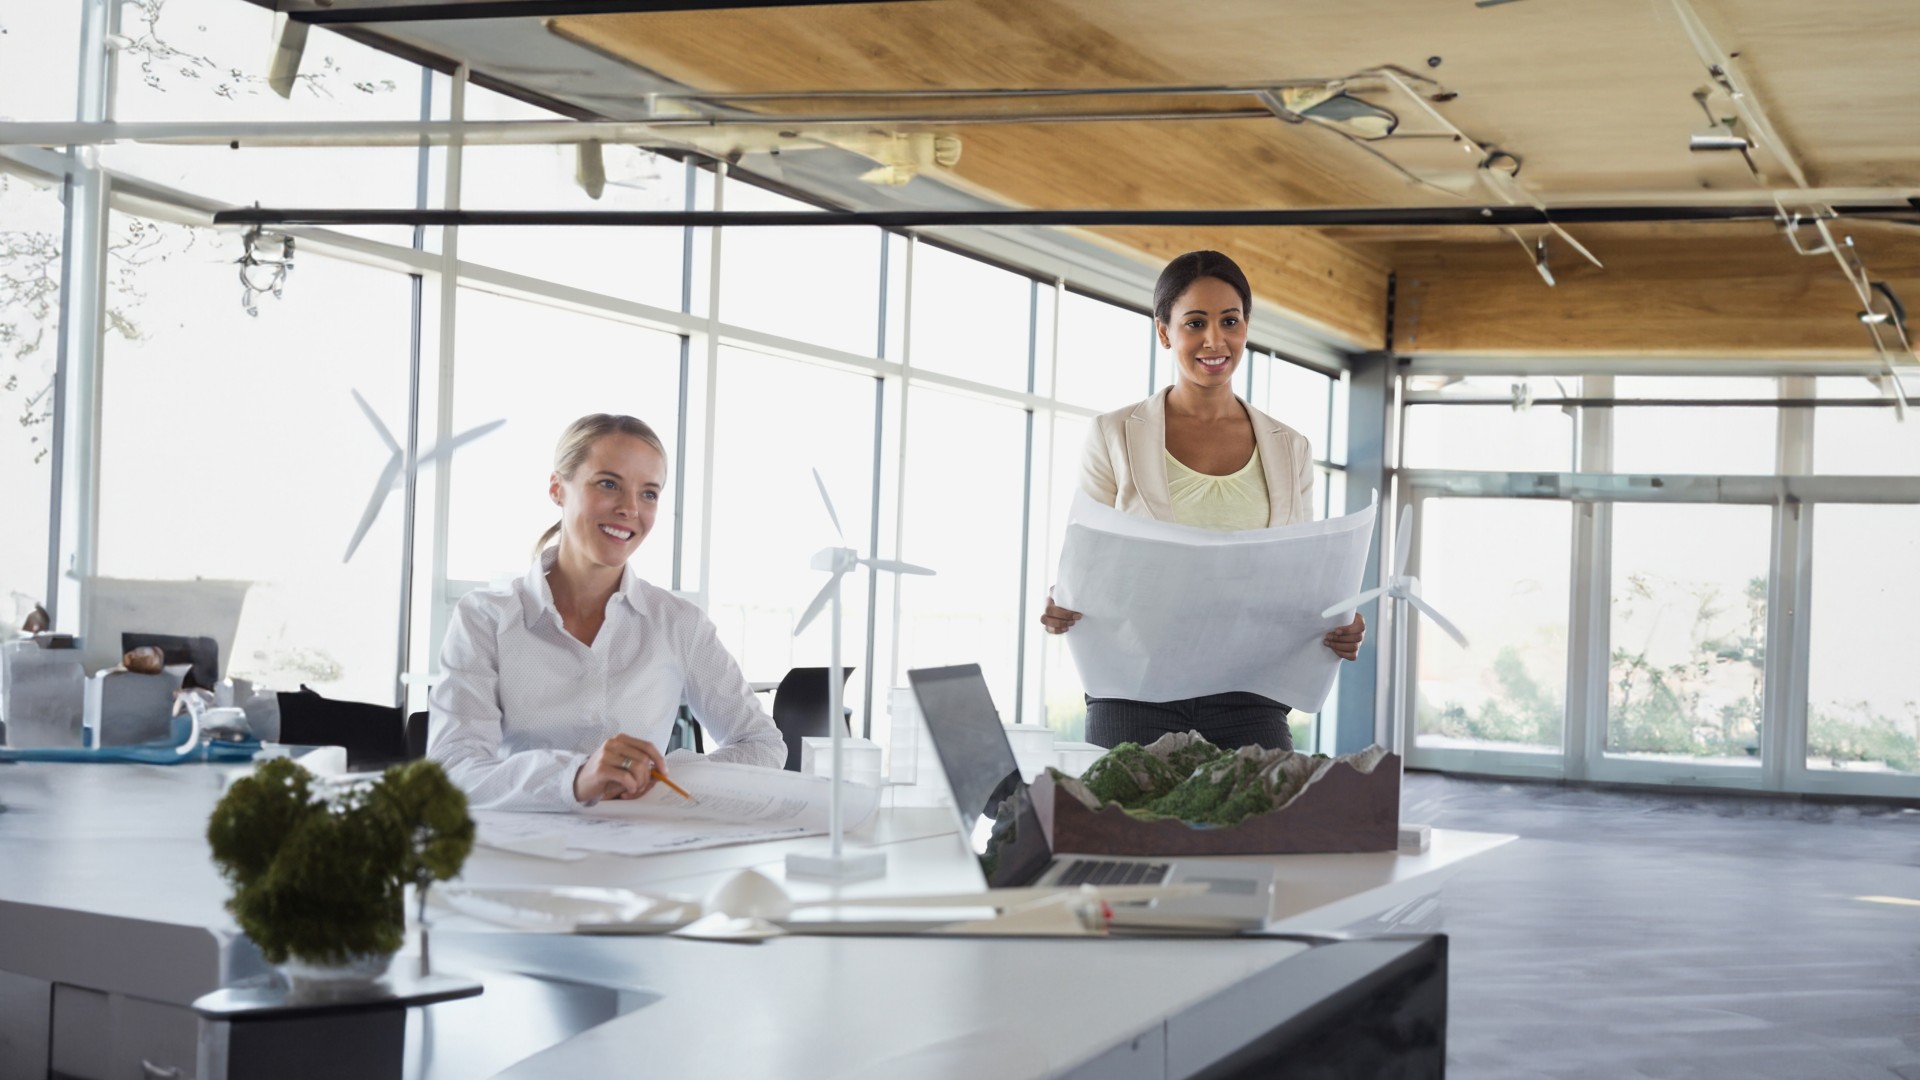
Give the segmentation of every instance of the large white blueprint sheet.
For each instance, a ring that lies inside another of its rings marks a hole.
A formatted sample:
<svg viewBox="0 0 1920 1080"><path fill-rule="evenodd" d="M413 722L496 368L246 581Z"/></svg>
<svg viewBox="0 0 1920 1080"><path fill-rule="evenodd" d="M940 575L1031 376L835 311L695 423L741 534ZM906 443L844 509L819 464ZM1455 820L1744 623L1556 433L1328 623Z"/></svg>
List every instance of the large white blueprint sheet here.
<svg viewBox="0 0 1920 1080"><path fill-rule="evenodd" d="M557 856L564 850L640 855L823 834L828 830L830 780L796 773L707 760L677 753L670 760L673 779L700 800L696 805L659 783L638 800L605 801L572 814L477 811L473 815L481 843L510 850ZM850 830L863 822L878 805L878 789L848 782L842 790L843 825Z"/></svg>
<svg viewBox="0 0 1920 1080"><path fill-rule="evenodd" d="M1232 691L1254 692L1308 713L1317 712L1331 690L1341 661L1322 641L1327 631L1351 622L1351 610L1329 618L1320 612L1359 591L1374 528L1375 507L1332 520L1229 533L1134 517L1077 493L1064 542L1053 602L1083 615L1065 636L1088 695L1147 701L1170 701Z"/></svg>

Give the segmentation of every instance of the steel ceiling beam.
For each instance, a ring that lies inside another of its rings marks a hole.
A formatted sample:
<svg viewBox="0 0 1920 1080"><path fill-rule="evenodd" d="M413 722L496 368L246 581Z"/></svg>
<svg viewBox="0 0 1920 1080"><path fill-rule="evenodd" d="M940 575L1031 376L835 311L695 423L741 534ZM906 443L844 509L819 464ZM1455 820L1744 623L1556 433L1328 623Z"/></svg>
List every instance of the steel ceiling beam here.
<svg viewBox="0 0 1920 1080"><path fill-rule="evenodd" d="M403 0L397 3L386 0L285 0L272 6L292 18L313 25L347 24L364 25L397 22L428 22L502 18L551 18L564 16L718 11L742 9L868 5L881 2L920 2L924 0L438 0Z"/></svg>
<svg viewBox="0 0 1920 1080"><path fill-rule="evenodd" d="M1538 208L1527 206L1360 207L1285 209L1064 209L966 211L927 210L843 211L560 211L312 208L233 208L215 213L214 224L334 226L369 225L475 226L778 227L876 226L884 228L1040 226L1044 227L1205 226L1266 227L1510 227L1524 225L1616 223L1774 221L1779 211L1770 202L1739 205L1677 206L1578 206ZM1906 202L1832 207L1836 216L1890 216L1920 224L1920 214Z"/></svg>

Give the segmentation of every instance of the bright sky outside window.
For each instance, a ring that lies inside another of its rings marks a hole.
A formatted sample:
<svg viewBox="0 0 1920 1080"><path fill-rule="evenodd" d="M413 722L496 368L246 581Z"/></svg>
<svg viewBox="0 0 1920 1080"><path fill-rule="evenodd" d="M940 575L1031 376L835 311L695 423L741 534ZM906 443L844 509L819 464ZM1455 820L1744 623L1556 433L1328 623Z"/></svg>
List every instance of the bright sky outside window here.
<svg viewBox="0 0 1920 1080"><path fill-rule="evenodd" d="M1814 410L1814 472L1818 474L1920 476L1920 418L1911 418L1903 424L1891 407L1833 407ZM1822 378L1817 381L1817 395L1822 398L1878 398L1881 393L1863 378Z"/></svg>
<svg viewBox="0 0 1920 1080"><path fill-rule="evenodd" d="M1617 407L1614 411L1613 472L1637 474L1773 474L1776 467L1775 451L1778 410L1774 407ZM1618 399L1651 398L1772 399L1777 396L1777 380L1765 378L1686 378L1616 377L1614 395Z"/></svg>
<svg viewBox="0 0 1920 1080"><path fill-rule="evenodd" d="M792 635L795 622L827 577L809 566L815 552L834 545L869 550L872 499L874 379L868 376L726 347L719 357L719 394L727 408L718 416L709 489L713 497L709 615L750 681L778 681L790 667L829 665L831 621L823 614L797 639ZM862 569L843 580L842 664L858 668L865 664L868 574ZM864 712L865 675L858 673L846 683L845 705L854 709L856 735ZM811 472L817 468L828 486L845 538L837 537ZM884 715L876 718L876 729L885 728Z"/></svg>
<svg viewBox="0 0 1920 1080"><path fill-rule="evenodd" d="M630 562L638 575L661 587L671 587L675 462L670 460L676 437L679 388L679 343L676 336L463 288L458 299L454 429L457 433L503 417L506 426L457 451L453 468L448 548L448 577L484 582L525 572L533 541L559 517L547 493L555 446L564 428L578 417L594 412L623 413L643 419L658 433L669 451L669 483L652 530Z"/></svg>
<svg viewBox="0 0 1920 1080"><path fill-rule="evenodd" d="M1031 279L922 243L914 253L911 363L915 369L934 371L1011 390L1026 391L1033 288Z"/></svg>
<svg viewBox="0 0 1920 1080"><path fill-rule="evenodd" d="M1422 596L1455 621L1474 647L1464 650L1426 619L1418 619L1417 741L1420 746L1544 750L1560 750L1565 703L1571 504L1551 501L1431 498L1424 500L1416 533Z"/></svg>
<svg viewBox="0 0 1920 1080"><path fill-rule="evenodd" d="M264 8L220 0L145 0L123 6L122 32L133 44L117 51L115 118L122 121L395 121L419 119L421 68L319 28L312 30L292 96L284 100L265 85L273 14ZM121 144L101 148L102 164L200 195L240 204L389 207L414 205L419 155L416 148L246 148ZM403 245L412 242L410 227L346 227L340 230Z"/></svg>
<svg viewBox="0 0 1920 1080"><path fill-rule="evenodd" d="M1920 639L1920 505L1826 505L1815 507L1808 686L1808 767L1824 769L1920 774L1920 680L1913 675L1913 644Z"/></svg>
<svg viewBox="0 0 1920 1080"><path fill-rule="evenodd" d="M60 304L62 212L58 189L38 187L17 177L0 175L0 414L8 421L0 424L0 489L6 492L7 527L0 530L0 626L0 639L19 626L34 605L46 600L54 392L53 382L57 369Z"/></svg>
<svg viewBox="0 0 1920 1080"><path fill-rule="evenodd" d="M1405 410L1402 462L1408 468L1477 470L1569 471L1573 468L1575 428L1572 417L1556 405L1533 405L1520 409L1505 403L1481 405L1459 404L1411 404ZM1512 399L1514 384L1521 383L1532 398L1551 398L1580 393L1579 378L1561 378L1559 386L1551 379L1517 379L1506 377L1471 377L1446 386L1444 394L1469 399ZM1339 410L1344 418L1344 401Z"/></svg>
<svg viewBox="0 0 1920 1080"><path fill-rule="evenodd" d="M1056 396L1063 401L1105 412L1131 404L1147 396L1152 327L1151 318L1068 290L1062 301Z"/></svg>
<svg viewBox="0 0 1920 1080"><path fill-rule="evenodd" d="M288 690L305 683L324 693L376 702L392 697L397 657L401 503L395 492L349 563L342 556L389 453L352 398L356 390L395 432L405 433L411 300L406 277L321 258L304 259L283 299L262 301L258 318L245 315L237 301L231 236L114 215L113 317L102 371L99 568L105 576L146 579L234 578L251 582L228 670Z"/></svg>
<svg viewBox="0 0 1920 1080"><path fill-rule="evenodd" d="M681 228L538 226L463 227L459 240L461 259L672 310L680 309L685 230ZM601 148L607 184L598 200L591 198L575 179L578 151L574 145L540 146L474 145L463 150L461 205L468 209L515 209L673 211L685 208L686 174L683 163L624 144ZM470 84L466 96L466 118L474 121L563 119L555 114Z"/></svg>
<svg viewBox="0 0 1920 1080"><path fill-rule="evenodd" d="M1024 606L1018 592L1026 426L1023 410L922 385L910 388L905 535L898 557L934 569L938 576L902 578L899 672L918 667L977 662L982 666L994 701L1005 723L1014 721L1017 621Z"/></svg>
<svg viewBox="0 0 1920 1080"><path fill-rule="evenodd" d="M1264 361L1262 365L1268 372L1265 401L1255 403L1256 407L1298 431L1308 439L1313 458L1324 460L1328 457L1328 398L1331 380L1325 375L1275 357Z"/></svg>
<svg viewBox="0 0 1920 1080"><path fill-rule="evenodd" d="M83 5L76 2L49 3L13 2L0 11L0 121L66 121L75 119L79 48Z"/></svg>
<svg viewBox="0 0 1920 1080"><path fill-rule="evenodd" d="M1606 746L1608 753L1655 756L1672 759L1705 758L1750 766L1759 764L1759 722L1763 699L1771 509L1763 506L1623 504L1613 507L1609 689Z"/></svg>
<svg viewBox="0 0 1920 1080"><path fill-rule="evenodd" d="M863 356L875 355L878 345L878 309L881 232L871 227L815 227L722 229L722 321ZM818 209L743 182L730 182L725 189L725 209L730 211Z"/></svg>

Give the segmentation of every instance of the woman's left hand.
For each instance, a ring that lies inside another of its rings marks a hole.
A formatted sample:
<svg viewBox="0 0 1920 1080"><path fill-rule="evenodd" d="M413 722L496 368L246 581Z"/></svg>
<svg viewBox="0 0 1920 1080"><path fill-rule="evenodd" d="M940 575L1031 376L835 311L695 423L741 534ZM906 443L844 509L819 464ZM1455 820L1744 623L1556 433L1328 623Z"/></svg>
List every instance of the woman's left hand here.
<svg viewBox="0 0 1920 1080"><path fill-rule="evenodd" d="M1350 661L1355 660L1365 633L1365 624L1363 616L1356 612L1354 619L1349 625L1333 630L1326 634L1323 640L1326 646L1332 650L1343 659Z"/></svg>

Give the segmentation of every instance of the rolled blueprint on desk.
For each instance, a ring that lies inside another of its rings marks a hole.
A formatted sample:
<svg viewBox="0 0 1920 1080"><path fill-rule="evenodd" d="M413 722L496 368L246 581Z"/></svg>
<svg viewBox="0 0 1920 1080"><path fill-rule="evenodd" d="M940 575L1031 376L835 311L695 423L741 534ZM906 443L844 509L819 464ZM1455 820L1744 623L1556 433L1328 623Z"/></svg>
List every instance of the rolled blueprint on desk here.
<svg viewBox="0 0 1920 1080"><path fill-rule="evenodd" d="M637 800L607 800L573 814L476 811L473 815L480 843L528 854L550 849L640 855L826 834L831 780L796 773L706 760L697 755L676 753L669 758L673 779L700 800L694 804L659 783ZM843 823L848 830L860 826L878 805L878 789L848 782L842 790Z"/></svg>
<svg viewBox="0 0 1920 1080"><path fill-rule="evenodd" d="M1322 618L1324 608L1359 592L1373 532L1375 507L1326 521L1227 533L1135 517L1077 494L1066 532L1053 602L1083 615L1066 636L1085 690L1091 696L1162 702L1233 691L1254 692L1309 713L1318 711L1331 690L1341 661L1322 641L1326 632L1351 621L1352 611Z"/></svg>

